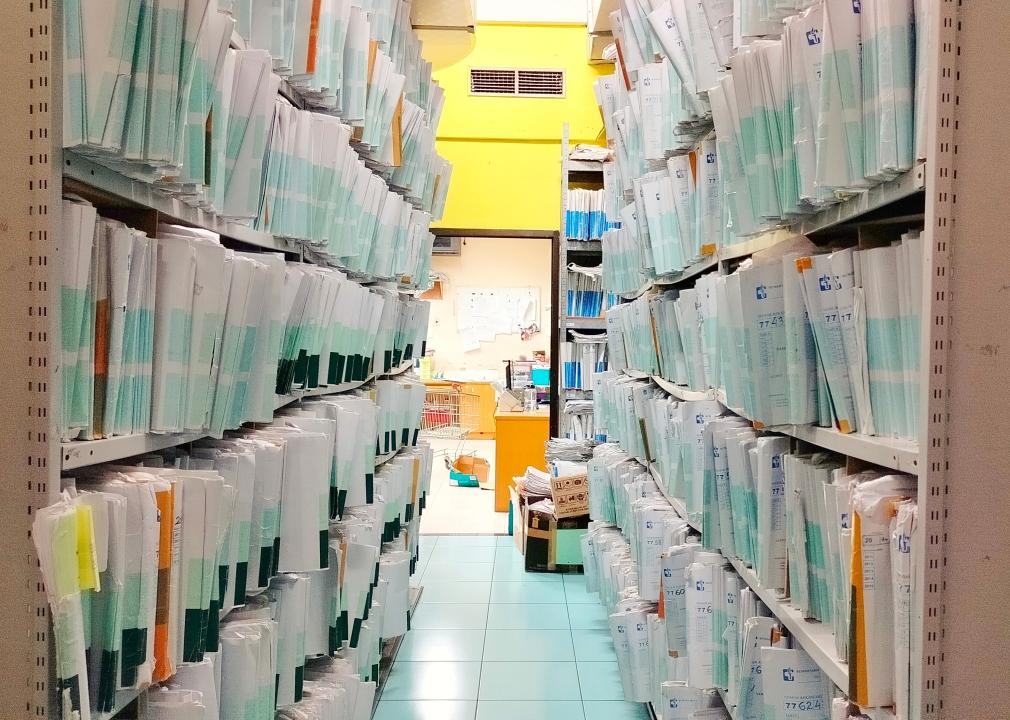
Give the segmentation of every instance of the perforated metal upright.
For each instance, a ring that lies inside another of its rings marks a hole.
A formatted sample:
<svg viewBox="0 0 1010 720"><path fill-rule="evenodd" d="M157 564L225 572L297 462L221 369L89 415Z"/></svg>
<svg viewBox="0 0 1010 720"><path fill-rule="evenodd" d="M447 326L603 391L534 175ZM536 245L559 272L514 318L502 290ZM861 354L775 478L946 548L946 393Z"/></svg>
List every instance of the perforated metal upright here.
<svg viewBox="0 0 1010 720"><path fill-rule="evenodd" d="M1010 111L1010 83L1007 78L1006 51L1010 44L1010 4L977 0L937 0L937 44L932 59L936 86L931 117L926 217L930 243L928 297L930 328L924 335L928 382L924 382L919 505L925 543L922 606L922 718L985 720L1010 717L1006 697L1010 687L1010 493L1010 360L1010 256L1008 252L1006 187L1010 153L1006 130Z"/></svg>
<svg viewBox="0 0 1010 720"><path fill-rule="evenodd" d="M7 718L57 718L52 698L49 612L30 535L34 511L52 502L59 488L59 445L55 427L55 400L57 393L60 265L57 250L60 215L60 102L59 61L60 34L58 9L51 0L11 0L5 4L0 33L3 72L0 81L4 101L0 135L3 160L0 165L0 366L5 370L0 385L0 488L0 617L3 621L0 657L0 716Z"/></svg>

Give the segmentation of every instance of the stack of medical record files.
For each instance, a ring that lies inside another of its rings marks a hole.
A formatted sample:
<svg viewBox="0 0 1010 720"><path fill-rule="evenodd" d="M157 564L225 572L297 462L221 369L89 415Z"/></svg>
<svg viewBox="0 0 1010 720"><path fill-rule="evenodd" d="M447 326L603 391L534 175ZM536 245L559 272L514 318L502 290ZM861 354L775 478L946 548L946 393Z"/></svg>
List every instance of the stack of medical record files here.
<svg viewBox="0 0 1010 720"><path fill-rule="evenodd" d="M305 702L312 675L306 668L307 659L332 657L361 682L375 682L382 641L407 632L410 575L415 565L420 513L430 482L432 451L426 444L413 445L376 469L371 439L378 410L352 400L315 402L252 428L112 464L91 466L64 478L60 501L37 512L32 532L53 614L59 703L66 717L86 717L115 710L119 691L151 689L147 699L168 706L159 717L191 718L184 709L200 701L213 718L273 718L274 708Z"/></svg>
<svg viewBox="0 0 1010 720"><path fill-rule="evenodd" d="M427 303L402 298L395 292L365 288L337 270L287 261L280 254L239 252L224 248L214 232L163 224L154 239L119 222L99 217L92 205L70 198L64 202L65 252L61 285L62 409L59 425L62 439L93 439L147 432L203 432L217 436L248 421L269 422L279 396L301 389L363 381L423 352L427 325Z"/></svg>
<svg viewBox="0 0 1010 720"><path fill-rule="evenodd" d="M583 317L592 318L601 317L609 308L619 304L619 297L613 293L605 293L602 288L602 267L582 267L572 263L568 268L567 300L566 313L568 317Z"/></svg>
<svg viewBox="0 0 1010 720"><path fill-rule="evenodd" d="M604 439L599 436L595 430L593 401L589 399L567 399L564 403L561 421L561 431L566 439L580 442Z"/></svg>
<svg viewBox="0 0 1010 720"><path fill-rule="evenodd" d="M752 569L749 583L783 597L802 616L832 627L836 657L848 663L850 683L845 689L852 701L865 708L895 706L897 717L917 717L910 689L916 686L909 655L913 634L912 605L921 583L917 577L917 478L880 471L849 472L842 457L825 452L796 450L791 438L760 430L713 400L680 402L644 381L615 377L603 381L614 387L594 393L598 417L606 417L609 443L597 446L589 466L591 517L622 527L634 547L636 530L627 527L637 508L651 498L666 512L700 530L698 549ZM749 703L726 682L727 675L716 665L715 683L739 703ZM652 577L639 576L637 586L647 599ZM726 626L718 626L714 639L722 638ZM676 512L667 498L677 498Z"/></svg>
<svg viewBox="0 0 1010 720"><path fill-rule="evenodd" d="M711 250L789 223L910 170L925 154L929 47L937 41L931 37L929 3L916 0L862 3L845 0L789 0L773 3L751 0L729 3L654 2L623 0L610 17L619 52L615 75L600 78L594 86L615 160L604 171L604 217L623 223L608 251L640 257L645 277L675 272ZM608 288L618 293L634 290L633 278L620 274ZM622 259L614 266L635 268L633 259Z"/></svg>
<svg viewBox="0 0 1010 720"><path fill-rule="evenodd" d="M599 240L607 230L619 225L620 221L611 222L606 219L603 206L604 198L604 190L568 189L565 200L565 238L574 241L584 241Z"/></svg>
<svg viewBox="0 0 1010 720"><path fill-rule="evenodd" d="M152 10L140 2L83 0L71 4L64 15L64 145L136 180L154 183L197 207L246 224L253 222L279 235L348 250L362 268L372 264L361 259L360 241L378 232L377 247L405 242L402 236L442 215L451 167L435 153L434 137L445 96L431 78L431 64L420 58L420 43L409 23L410 4L378 0L363 7L351 0L335 0L309 5L293 1L241 0L234 4L208 0L179 0ZM283 77L301 92L301 103L320 110L305 113L278 96ZM364 160L382 174L369 182ZM387 199L391 187L401 192L403 198ZM415 206L418 216L403 206L405 199Z"/></svg>
<svg viewBox="0 0 1010 720"><path fill-rule="evenodd" d="M924 240L918 231L910 231L891 244L864 249L845 249L817 254L795 253L745 263L730 275L709 274L698 279L694 287L646 295L607 312L612 361L624 357L628 366L693 390L724 389L727 404L766 426L814 423L841 431L915 440L918 412Z"/></svg>
<svg viewBox="0 0 1010 720"><path fill-rule="evenodd" d="M607 347L606 336L601 334L586 334L573 332L571 341L565 341L560 344L563 389L591 390L593 386L593 379L597 373L605 371L607 367Z"/></svg>
<svg viewBox="0 0 1010 720"><path fill-rule="evenodd" d="M384 278L417 274L418 256L427 242L431 213L414 207L425 195L436 192L437 175L419 176L418 198L407 197L390 190L383 178L370 170L351 146L352 129L335 117L293 108L282 100L276 100L274 125L264 166L263 196L256 195L256 227L277 236L301 239L336 259L347 269ZM444 202L445 183L438 192L438 202ZM432 167L431 158L425 158L426 168Z"/></svg>
<svg viewBox="0 0 1010 720"><path fill-rule="evenodd" d="M574 440L570 438L551 438L547 441L545 459L549 463L555 460L566 460L574 462L586 462L591 458L596 444L593 440Z"/></svg>

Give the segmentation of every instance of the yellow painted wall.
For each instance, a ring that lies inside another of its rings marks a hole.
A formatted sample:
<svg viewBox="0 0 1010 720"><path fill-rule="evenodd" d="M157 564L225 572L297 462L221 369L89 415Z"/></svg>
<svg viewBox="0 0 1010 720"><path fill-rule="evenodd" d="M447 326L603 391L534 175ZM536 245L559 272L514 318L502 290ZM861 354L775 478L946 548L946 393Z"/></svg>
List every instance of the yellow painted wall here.
<svg viewBox="0 0 1010 720"><path fill-rule="evenodd" d="M448 279L443 284L443 300L432 300L427 347L434 354L436 371L469 370L494 370L504 379L504 361L525 355L532 360L534 350L550 351L551 241L545 238L466 238L459 256L433 256L432 270ZM465 287L538 287L540 291L540 333L525 342L519 334L498 335L494 342L481 343L478 350L463 353L456 323L455 298L457 290Z"/></svg>
<svg viewBox="0 0 1010 720"><path fill-rule="evenodd" d="M446 91L446 104L438 127L437 150L454 165L445 214L436 227L512 230L558 230L560 221L560 146L563 122L569 122L572 142L599 142L603 126L592 88L595 78L613 71L612 66L590 66L586 60L586 26L566 25L478 24L472 36L446 31L422 31L423 54L435 64L434 77ZM566 70L566 97L558 99L472 96L468 93L470 67L557 69Z"/></svg>

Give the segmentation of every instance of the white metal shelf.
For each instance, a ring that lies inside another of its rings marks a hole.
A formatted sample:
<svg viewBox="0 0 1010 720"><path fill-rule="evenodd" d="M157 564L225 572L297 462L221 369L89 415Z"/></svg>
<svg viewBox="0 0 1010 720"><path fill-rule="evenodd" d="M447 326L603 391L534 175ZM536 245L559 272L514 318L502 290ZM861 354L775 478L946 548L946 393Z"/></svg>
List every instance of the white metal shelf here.
<svg viewBox="0 0 1010 720"><path fill-rule="evenodd" d="M761 586L754 572L736 558L726 558L733 568L790 633L804 650L836 685L844 691L848 690L848 667L846 662L838 659L835 649L835 641L833 631L829 625L806 619L801 612L774 592Z"/></svg>
<svg viewBox="0 0 1010 720"><path fill-rule="evenodd" d="M116 691L115 701L113 710L105 712L91 713L92 720L110 720L118 715L129 705L137 699L147 689L141 690L132 689L120 689Z"/></svg>
<svg viewBox="0 0 1010 720"><path fill-rule="evenodd" d="M150 183L134 180L70 150L64 152L63 174L65 179L75 181L116 199L123 199L134 205L157 211L181 223L212 231L226 238L252 246L279 252L297 252L297 248L286 240L189 205L178 198ZM74 189L72 185L64 188L70 192Z"/></svg>
<svg viewBox="0 0 1010 720"><path fill-rule="evenodd" d="M682 401L692 401L717 400L717 392L714 390L702 391L694 391L658 376L654 375L650 379L670 395Z"/></svg>
<svg viewBox="0 0 1010 720"><path fill-rule="evenodd" d="M912 474L918 474L918 444L911 441L890 438L871 436L855 433L845 434L833 428L827 428L805 425L792 425L769 428L774 431L783 433L817 446L874 464Z"/></svg>
<svg viewBox="0 0 1010 720"><path fill-rule="evenodd" d="M583 330L606 330L606 322L605 318L595 317L596 318L561 315L561 321L562 327L566 329Z"/></svg>
<svg viewBox="0 0 1010 720"><path fill-rule="evenodd" d="M633 300L655 288L661 289L665 286L677 285L717 268L721 262L745 258L762 251L793 240L798 235L806 235L822 231L856 219L861 216L925 191L926 162L920 162L910 170L889 181L882 183L787 226L772 229L737 243L719 248L715 253L694 263L678 273L673 273L655 278L636 291L621 295L625 300Z"/></svg>
<svg viewBox="0 0 1010 720"><path fill-rule="evenodd" d="M120 436L96 440L63 442L61 448L61 470L69 470L129 458L196 441L209 436L203 432L182 433L146 433ZM396 377L410 369L412 362L408 361L387 373L370 375L364 380L324 386L306 390L296 390L289 394L276 396L275 409L279 409L294 402L307 398L340 394L360 388L378 378Z"/></svg>
<svg viewBox="0 0 1010 720"><path fill-rule="evenodd" d="M651 378L650 374L642 371L630 368L624 368L622 371L623 374L634 379L646 379L646 380Z"/></svg>
<svg viewBox="0 0 1010 720"><path fill-rule="evenodd" d="M737 559L726 558L739 575L797 640L803 648L837 686L844 691L848 689L848 672L847 663L837 658L833 632L830 626L814 621L808 621L801 612L775 593L761 586L754 572ZM687 522L691 527L700 532L702 528L690 519L683 501L668 494L661 476L654 463L644 463L637 461L646 466L661 492L679 516Z"/></svg>
<svg viewBox="0 0 1010 720"><path fill-rule="evenodd" d="M583 241L566 239L565 244L568 253L602 253L602 240L593 240Z"/></svg>
<svg viewBox="0 0 1010 720"><path fill-rule="evenodd" d="M913 441L854 433L843 433L836 429L809 425L790 425L762 427L762 429L787 435L819 447L873 464L911 474L918 474L919 444ZM725 405L733 412L753 422L740 408L735 408L728 405L724 389L718 389L715 398Z"/></svg>
<svg viewBox="0 0 1010 720"><path fill-rule="evenodd" d="M658 487L662 495L670 504L678 515L691 527L696 531L701 532L701 528L699 524L692 520L689 515L684 501L669 494L658 468L654 462L643 463L640 459L639 463L645 465Z"/></svg>
<svg viewBox="0 0 1010 720"><path fill-rule="evenodd" d="M601 161L577 160L569 159L568 161L567 168L569 173L576 172L580 172L603 173L603 164Z"/></svg>
<svg viewBox="0 0 1010 720"><path fill-rule="evenodd" d="M405 360L398 367L394 368L387 372L382 374L382 377L391 377L400 375L408 371L413 368L413 360Z"/></svg>

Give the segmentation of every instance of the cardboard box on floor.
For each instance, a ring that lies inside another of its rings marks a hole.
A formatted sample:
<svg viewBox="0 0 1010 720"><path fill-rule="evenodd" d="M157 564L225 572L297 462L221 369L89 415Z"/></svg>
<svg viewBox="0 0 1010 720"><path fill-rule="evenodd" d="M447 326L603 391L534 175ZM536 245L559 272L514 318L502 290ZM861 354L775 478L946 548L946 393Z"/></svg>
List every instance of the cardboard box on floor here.
<svg viewBox="0 0 1010 720"><path fill-rule="evenodd" d="M551 514L526 507L525 568L527 572L578 572L582 570L581 538L587 532L589 521L588 515L559 519Z"/></svg>
<svg viewBox="0 0 1010 720"><path fill-rule="evenodd" d="M485 489L489 488L488 484L490 467L488 461L474 455L468 455L464 454L457 457L453 464L453 469L460 473L474 478L479 486Z"/></svg>

